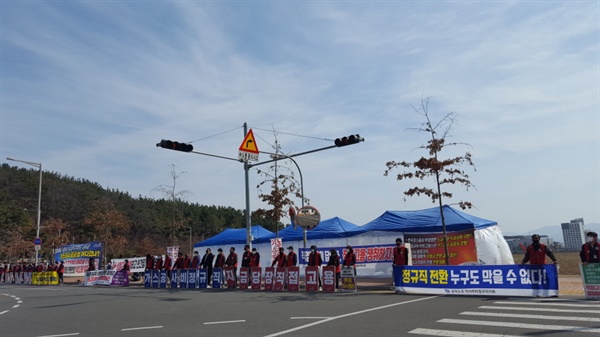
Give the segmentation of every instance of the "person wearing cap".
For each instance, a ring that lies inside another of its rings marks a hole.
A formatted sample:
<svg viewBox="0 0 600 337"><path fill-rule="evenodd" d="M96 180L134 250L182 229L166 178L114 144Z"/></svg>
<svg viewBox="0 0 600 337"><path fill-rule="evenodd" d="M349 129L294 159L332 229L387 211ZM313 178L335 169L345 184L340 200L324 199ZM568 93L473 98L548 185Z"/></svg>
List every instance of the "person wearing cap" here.
<svg viewBox="0 0 600 337"><path fill-rule="evenodd" d="M341 274L341 272L340 259L336 249L331 249L330 251L330 255L329 259L327 263L327 266L334 266L335 268L335 288L339 290L339 281Z"/></svg>
<svg viewBox="0 0 600 337"><path fill-rule="evenodd" d="M580 258L584 266L590 263L600 263L600 245L598 241L598 234L594 232L588 232L586 235L587 243L583 244L580 253Z"/></svg>
<svg viewBox="0 0 600 337"><path fill-rule="evenodd" d="M354 275L356 275L356 256L353 250L352 246L348 245L346 248L346 253L344 257L344 261L343 264L345 266L349 266L353 267L354 271Z"/></svg>
<svg viewBox="0 0 600 337"><path fill-rule="evenodd" d="M540 237L537 233L532 236L532 244L527 247L525 256L522 261L522 264L526 264L528 261L532 265L541 265L545 264L547 255L554 263L554 264L558 264L558 261L555 257L552 251L545 245L540 243Z"/></svg>
<svg viewBox="0 0 600 337"><path fill-rule="evenodd" d="M297 256L294 250L293 246L287 246L288 252L286 260L286 267L293 267L297 266Z"/></svg>
<svg viewBox="0 0 600 337"><path fill-rule="evenodd" d="M287 266L286 265L286 255L283 247L281 247L279 248L279 252L278 254L273 261L271 267L275 267L275 266L279 268Z"/></svg>
<svg viewBox="0 0 600 337"><path fill-rule="evenodd" d="M393 250L393 254L394 258L393 262L393 266L404 266L409 264L409 249L404 246L401 238L397 238L395 241L396 245Z"/></svg>

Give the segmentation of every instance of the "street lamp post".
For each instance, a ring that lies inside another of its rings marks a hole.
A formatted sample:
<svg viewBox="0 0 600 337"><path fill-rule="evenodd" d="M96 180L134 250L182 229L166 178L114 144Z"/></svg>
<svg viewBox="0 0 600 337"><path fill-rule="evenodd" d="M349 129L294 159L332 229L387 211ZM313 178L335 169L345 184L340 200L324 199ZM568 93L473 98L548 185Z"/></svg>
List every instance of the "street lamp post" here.
<svg viewBox="0 0 600 337"><path fill-rule="evenodd" d="M37 217L37 225L36 238L39 238L40 234L41 207L41 203L42 181L42 164L40 163L31 162L12 158L8 157L7 160L19 162L32 166L39 168L39 187L38 194ZM35 265L38 266L38 249L36 249L35 254Z"/></svg>

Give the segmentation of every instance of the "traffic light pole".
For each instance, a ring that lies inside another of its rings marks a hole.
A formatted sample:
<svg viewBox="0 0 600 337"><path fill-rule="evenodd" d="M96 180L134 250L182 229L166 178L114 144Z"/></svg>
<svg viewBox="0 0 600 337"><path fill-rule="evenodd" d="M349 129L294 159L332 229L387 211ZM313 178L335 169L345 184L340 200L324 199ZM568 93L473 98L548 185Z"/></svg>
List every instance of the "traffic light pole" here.
<svg viewBox="0 0 600 337"><path fill-rule="evenodd" d="M245 195L246 201L245 218L247 233L247 244L251 246L252 242L250 207L249 170L253 167L273 162L282 159L278 158L252 164L248 163L250 162L238 159L211 154L193 151L193 145L182 143L163 140L155 146L168 149L197 154L218 158L237 161L244 163L245 179ZM357 143L365 140L358 135L350 135L352 136L335 139L335 145L334 145L290 155L286 155L278 154L278 155L292 160L298 169L301 177L302 205L304 208L304 200L303 189L302 174L298 165L291 157L297 157L303 155ZM243 126L244 128L244 137L248 134L248 129L246 121ZM306 247L306 229L304 229L304 247Z"/></svg>

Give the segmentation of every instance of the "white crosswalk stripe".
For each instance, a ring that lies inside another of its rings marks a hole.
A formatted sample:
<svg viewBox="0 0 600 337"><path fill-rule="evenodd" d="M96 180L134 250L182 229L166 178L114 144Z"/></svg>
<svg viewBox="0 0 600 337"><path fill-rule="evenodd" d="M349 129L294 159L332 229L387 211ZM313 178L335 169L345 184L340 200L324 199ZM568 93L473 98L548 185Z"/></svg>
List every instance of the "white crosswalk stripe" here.
<svg viewBox="0 0 600 337"><path fill-rule="evenodd" d="M600 333L600 328L591 328L576 326L550 325L536 324L522 323L506 322L488 321L472 320L450 319L441 319L436 322L443 323L451 323L472 325L485 326L496 326L500 327L521 328L527 329L546 330L558 330L568 332L581 332Z"/></svg>
<svg viewBox="0 0 600 337"><path fill-rule="evenodd" d="M461 312L460 315L484 316L491 317L500 317L519 318L523 318L545 320L552 320L575 321L596 322L600 322L600 317L585 317L563 316L535 315L521 314L500 313L479 312Z"/></svg>
<svg viewBox="0 0 600 337"><path fill-rule="evenodd" d="M531 334L533 329L540 334L559 333L570 336L579 333L587 334L591 333L600 334L600 303L596 302L559 299L532 299L528 301L521 298L513 300L509 299L493 302L493 305L483 305L476 308L479 310L458 312L463 318L456 317L439 319L436 323L443 324L450 329L434 329L437 327L417 328L407 332L410 334L419 335L457 337L512 337ZM555 324L545 324L544 321L551 321ZM452 326L460 326L460 329L453 329ZM503 334L510 331L511 335ZM493 333L495 330L503 333ZM473 330L485 331L478 332Z"/></svg>
<svg viewBox="0 0 600 337"><path fill-rule="evenodd" d="M481 333L474 333L459 331L444 330L430 329L426 329L418 328L410 331L408 333L432 336L458 337L518 337L520 336L508 335L495 334Z"/></svg>

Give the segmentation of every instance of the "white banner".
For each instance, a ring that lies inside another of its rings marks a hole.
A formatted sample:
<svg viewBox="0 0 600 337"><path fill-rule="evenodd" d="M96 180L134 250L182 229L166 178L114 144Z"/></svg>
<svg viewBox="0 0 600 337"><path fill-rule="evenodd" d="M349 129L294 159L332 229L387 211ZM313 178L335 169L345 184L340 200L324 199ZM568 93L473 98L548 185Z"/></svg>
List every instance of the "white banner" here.
<svg viewBox="0 0 600 337"><path fill-rule="evenodd" d="M131 257L133 258L113 259L111 260L112 268L117 271L122 270L126 259L129 261L130 271L132 272L143 273L145 269L146 259L145 257Z"/></svg>

